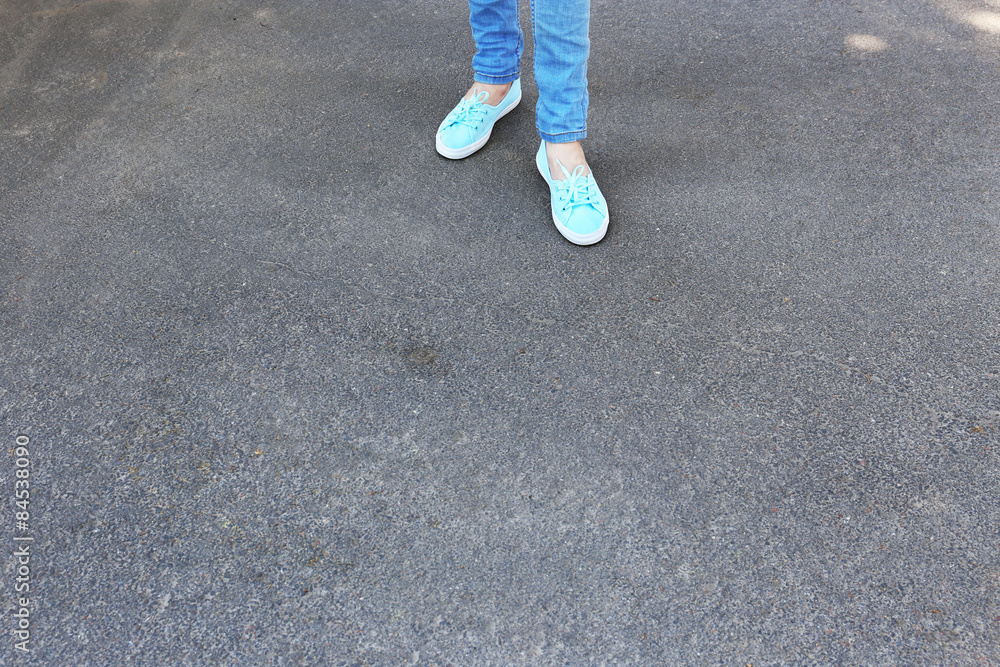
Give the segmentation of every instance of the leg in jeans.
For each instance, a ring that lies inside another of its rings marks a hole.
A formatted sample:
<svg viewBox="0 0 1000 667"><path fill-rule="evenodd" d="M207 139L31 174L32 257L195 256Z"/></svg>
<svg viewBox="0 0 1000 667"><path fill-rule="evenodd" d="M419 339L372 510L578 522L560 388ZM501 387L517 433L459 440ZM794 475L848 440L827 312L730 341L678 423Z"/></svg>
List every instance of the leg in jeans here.
<svg viewBox="0 0 1000 667"><path fill-rule="evenodd" d="M572 172L576 166L583 165L585 176L589 171L580 141L586 137L586 122L589 99L587 87L587 65L590 44L589 33L590 0L531 0L535 53L534 68L539 97L536 107L536 129L545 142L552 177L560 181L563 177L556 160Z"/></svg>
<svg viewBox="0 0 1000 667"><path fill-rule="evenodd" d="M519 25L518 8L518 0L469 0L470 14L470 23L478 51L473 58L474 81L482 83L491 84L505 84L511 82L520 77L520 62L523 51L523 34Z"/></svg>
<svg viewBox="0 0 1000 667"><path fill-rule="evenodd" d="M520 87L520 62L523 51L523 38L518 19L518 0L469 0L470 22L478 50L473 59L474 83L463 99L445 119L439 127L436 140L438 154L451 159L462 159L479 150L489 139L495 122L517 106L521 98Z"/></svg>
<svg viewBox="0 0 1000 667"><path fill-rule="evenodd" d="M471 99L482 90L487 92L486 104L498 105L507 93L512 82L520 77L520 67L524 44L523 35L519 22L519 9L518 0L469 0L470 20L473 36L477 46L477 52L473 59L474 80L476 84L466 94L465 99Z"/></svg>
<svg viewBox="0 0 1000 667"><path fill-rule="evenodd" d="M568 143L586 138L586 118L589 99L587 89L587 62L589 55L589 0L531 0L535 51L534 72L539 95L536 111L536 127L542 139L551 143Z"/></svg>
<svg viewBox="0 0 1000 667"><path fill-rule="evenodd" d="M536 127L542 141L535 163L550 188L553 221L560 233L571 242L580 245L589 245L600 241L608 230L609 216L606 201L590 171L580 141L586 137L586 121L589 99L587 89L587 63L589 55L589 26L590 0L531 0L532 17L535 46L535 77L540 96L536 110Z"/></svg>

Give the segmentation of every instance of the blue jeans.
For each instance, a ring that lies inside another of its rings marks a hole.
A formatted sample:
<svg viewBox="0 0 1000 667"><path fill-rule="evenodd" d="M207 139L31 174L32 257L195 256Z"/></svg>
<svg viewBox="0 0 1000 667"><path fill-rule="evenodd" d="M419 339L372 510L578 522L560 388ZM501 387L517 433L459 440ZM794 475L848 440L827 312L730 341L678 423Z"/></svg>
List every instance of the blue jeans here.
<svg viewBox="0 0 1000 667"><path fill-rule="evenodd" d="M589 26L590 0L530 0L534 42L534 72L539 94L536 110L536 129L543 140L554 143L568 143L586 138L586 119L589 100L586 75L589 52ZM501 84L510 82L520 77L520 64L524 43L518 17L518 0L469 0L471 27L478 51L473 59L474 80L482 83Z"/></svg>

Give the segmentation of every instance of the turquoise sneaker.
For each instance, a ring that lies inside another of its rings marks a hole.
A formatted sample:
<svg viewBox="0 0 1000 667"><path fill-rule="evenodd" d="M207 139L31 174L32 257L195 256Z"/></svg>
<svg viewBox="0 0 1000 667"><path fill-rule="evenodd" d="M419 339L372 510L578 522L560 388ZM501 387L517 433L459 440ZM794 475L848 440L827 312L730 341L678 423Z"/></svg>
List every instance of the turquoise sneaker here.
<svg viewBox="0 0 1000 667"><path fill-rule="evenodd" d="M521 100L521 91L520 80L516 79L503 99L496 107L484 103L489 93L482 91L469 100L463 99L446 117L439 127L436 138L436 149L439 154L450 159L459 159L469 156L485 145L491 135L493 127L497 120L513 110Z"/></svg>
<svg viewBox="0 0 1000 667"><path fill-rule="evenodd" d="M576 167L571 174L561 163L558 164L566 180L556 180L551 177L547 159L545 141L542 141L536 160L536 166L550 188L552 217L559 232L569 241L578 245L590 245L599 242L606 234L609 224L609 215L606 201L595 180L592 173L583 177L583 165Z"/></svg>

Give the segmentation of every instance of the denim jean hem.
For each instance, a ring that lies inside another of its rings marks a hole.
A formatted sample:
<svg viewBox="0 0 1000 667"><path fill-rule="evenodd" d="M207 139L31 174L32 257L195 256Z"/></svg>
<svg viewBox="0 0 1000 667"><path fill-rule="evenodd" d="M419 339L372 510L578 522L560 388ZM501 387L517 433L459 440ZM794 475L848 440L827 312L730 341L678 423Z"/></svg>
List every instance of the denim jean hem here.
<svg viewBox="0 0 1000 667"><path fill-rule="evenodd" d="M499 85L512 82L520 77L520 72L516 72L512 74L499 76L492 76L481 74L477 72L473 74L475 82Z"/></svg>
<svg viewBox="0 0 1000 667"><path fill-rule="evenodd" d="M536 127L536 129L540 137L545 141L551 143L569 143L585 139L587 135L586 128L581 131L568 132L556 134L550 134L543 132Z"/></svg>

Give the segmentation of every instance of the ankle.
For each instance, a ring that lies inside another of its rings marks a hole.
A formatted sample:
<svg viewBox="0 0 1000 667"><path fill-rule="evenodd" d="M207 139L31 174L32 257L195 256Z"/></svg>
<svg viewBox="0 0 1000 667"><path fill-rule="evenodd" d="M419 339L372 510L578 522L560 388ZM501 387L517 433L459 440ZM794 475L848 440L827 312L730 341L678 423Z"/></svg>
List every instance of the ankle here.
<svg viewBox="0 0 1000 667"><path fill-rule="evenodd" d="M489 94L484 103L491 106L497 106L504 98L512 86L512 82L501 84L491 84L475 82L465 96L465 99L473 99L473 97L478 95L482 92Z"/></svg>
<svg viewBox="0 0 1000 667"><path fill-rule="evenodd" d="M583 166L582 176L590 175L590 170L580 141L565 143L552 143L546 141L546 155L551 176L556 180L564 180L566 177L559 165L566 169L567 173L571 173L579 166Z"/></svg>

